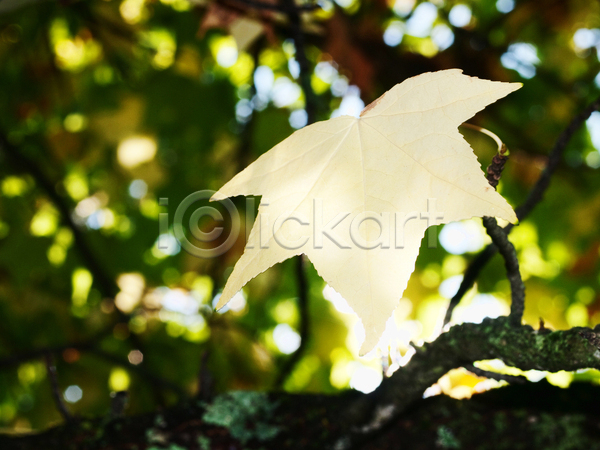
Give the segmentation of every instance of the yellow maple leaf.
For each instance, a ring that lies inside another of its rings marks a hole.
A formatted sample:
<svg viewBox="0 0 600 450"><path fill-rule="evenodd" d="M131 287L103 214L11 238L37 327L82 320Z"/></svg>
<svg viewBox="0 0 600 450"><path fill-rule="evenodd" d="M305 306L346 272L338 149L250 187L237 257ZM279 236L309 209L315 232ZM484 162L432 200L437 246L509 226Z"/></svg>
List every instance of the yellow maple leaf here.
<svg viewBox="0 0 600 450"><path fill-rule="evenodd" d="M401 297L413 272L421 241L428 226L482 216L496 216L515 223L517 219L512 207L489 185L471 148L458 131L458 126L478 111L520 87L520 83L493 82L463 75L461 70L453 69L419 75L397 85L364 109L359 118L343 116L310 125L296 132L259 158L220 189L211 199L218 200L237 195L263 195L257 217L244 252L226 283L217 308L222 307L250 280L273 265L295 255L306 254L322 278L345 298L362 321L367 336L359 352L362 356L376 345Z"/></svg>

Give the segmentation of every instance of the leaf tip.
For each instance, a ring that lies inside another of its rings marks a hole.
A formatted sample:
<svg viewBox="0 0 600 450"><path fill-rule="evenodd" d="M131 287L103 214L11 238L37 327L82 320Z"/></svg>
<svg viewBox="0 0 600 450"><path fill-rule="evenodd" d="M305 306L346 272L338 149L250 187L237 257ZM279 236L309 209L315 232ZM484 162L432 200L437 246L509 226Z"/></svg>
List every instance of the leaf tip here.
<svg viewBox="0 0 600 450"><path fill-rule="evenodd" d="M231 296L226 296L222 294L221 295L219 298L219 300L214 310L217 311L221 309L228 303L231 298Z"/></svg>
<svg viewBox="0 0 600 450"><path fill-rule="evenodd" d="M521 82L509 82L511 83L507 83L512 87L512 91L510 92L513 92L523 87L525 85Z"/></svg>
<svg viewBox="0 0 600 450"><path fill-rule="evenodd" d="M229 197L223 194L219 191L217 191L211 196L209 200L210 202L217 201L221 201Z"/></svg>

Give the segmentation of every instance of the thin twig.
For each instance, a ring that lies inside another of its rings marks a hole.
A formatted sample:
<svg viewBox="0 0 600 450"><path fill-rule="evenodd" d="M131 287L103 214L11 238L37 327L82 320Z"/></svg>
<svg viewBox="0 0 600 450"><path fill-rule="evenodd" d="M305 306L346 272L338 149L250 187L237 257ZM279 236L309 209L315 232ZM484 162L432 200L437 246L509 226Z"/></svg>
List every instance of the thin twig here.
<svg viewBox="0 0 600 450"><path fill-rule="evenodd" d="M243 4L252 8L277 12L288 13L289 10L284 6L282 6L276 3L268 3L259 1L247 0L227 0L235 3L239 3ZM294 5L294 9L301 12L308 12L316 10L322 8L317 4L309 4L305 5Z"/></svg>
<svg viewBox="0 0 600 450"><path fill-rule="evenodd" d="M510 283L511 289L511 310L509 316L510 321L513 325L517 326L521 325L522 318L524 310L525 294L525 288L520 271L517 254L513 244L508 239L507 232L499 226L494 217L482 217L483 224L488 234L504 259L507 272L507 277ZM507 158L507 150L505 145L501 143L498 154L493 159L487 170L487 178L490 185L496 188L501 176Z"/></svg>
<svg viewBox="0 0 600 450"><path fill-rule="evenodd" d="M300 68L300 75L299 75L301 87L305 97L305 107L308 119L306 123L310 124L314 123L316 119L316 99L315 94L312 88L310 64L306 55L305 42L305 38L302 29L302 25L300 11L293 0L281 0L281 4L287 13L291 28L291 32L296 51L295 56Z"/></svg>
<svg viewBox="0 0 600 450"><path fill-rule="evenodd" d="M150 372L140 365L132 365L129 361L111 353L101 350L97 348L97 339L95 338L88 341L38 349L0 360L0 370L10 368L18 365L24 362L41 358L45 358L49 355L55 355L60 354L66 350L71 349L89 353L138 374L141 378L146 380L152 385L169 389L173 391L182 397L186 395L181 387Z"/></svg>
<svg viewBox="0 0 600 450"><path fill-rule="evenodd" d="M307 346L310 329L310 320L308 308L308 283L307 283L303 257L301 255L296 258L296 277L298 285L298 305L300 313L300 345L296 351L290 356L279 373L275 383L275 388L278 389L282 388L284 383L291 373L296 365L304 354Z"/></svg>
<svg viewBox="0 0 600 450"><path fill-rule="evenodd" d="M560 163L562 154L568 143L574 134L585 122L590 117L592 113L600 109L600 98L598 98L576 116L558 138L550 154L545 168L538 180L530 192L525 202L515 210L517 216L521 221L527 217L533 209L543 198L543 196L549 185L553 174Z"/></svg>
<svg viewBox="0 0 600 450"><path fill-rule="evenodd" d="M463 366L463 367L470 372L480 377L483 377L493 379L500 381L506 381L513 384L524 384L527 382L527 378L519 375L515 376L515 375L500 374L500 373L484 370L477 367L472 364L467 364Z"/></svg>
<svg viewBox="0 0 600 450"><path fill-rule="evenodd" d="M56 404L57 408L63 417L66 422L71 422L73 418L65 404L61 394L60 389L58 382L57 376L56 367L53 360L52 354L47 352L44 356L44 359L51 387L53 397Z"/></svg>
<svg viewBox="0 0 600 450"><path fill-rule="evenodd" d="M497 250L496 246L494 244L490 244L473 259L465 271L463 279L455 295L451 299L447 309L444 321L444 325L448 324L451 320L453 311L463 297L473 286L478 277L481 270L492 256L496 254Z"/></svg>
<svg viewBox="0 0 600 450"><path fill-rule="evenodd" d="M598 98L573 118L569 124L558 137L549 155L546 167L531 190L525 202L516 208L515 212L520 221L525 219L542 199L545 192L549 185L552 176L561 161L561 156L573 135L590 116L595 111L600 110L600 98ZM470 290L482 269L495 254L498 250L494 244L489 244L483 251L478 254L465 271L465 275L457 292L451 299L446 313L445 324L449 323L453 311L465 294ZM507 234L512 230L514 224L508 224L504 229Z"/></svg>
<svg viewBox="0 0 600 450"><path fill-rule="evenodd" d="M149 371L141 364L135 365L129 363L129 361L111 353L95 348L89 350L90 354L95 355L105 360L113 363L124 368L130 372L135 373L153 385L162 387L170 390L176 393L181 398L187 397L184 391L180 386Z"/></svg>

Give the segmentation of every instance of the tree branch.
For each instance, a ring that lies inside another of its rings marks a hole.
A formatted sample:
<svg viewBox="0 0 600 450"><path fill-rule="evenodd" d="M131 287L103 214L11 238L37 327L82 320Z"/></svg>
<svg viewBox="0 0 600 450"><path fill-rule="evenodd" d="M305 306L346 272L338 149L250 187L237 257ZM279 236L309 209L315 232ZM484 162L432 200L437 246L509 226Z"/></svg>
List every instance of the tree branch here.
<svg viewBox="0 0 600 450"><path fill-rule="evenodd" d="M255 9L260 9L268 11L272 11L284 13L287 13L289 10L284 6L279 5L275 3L270 3L251 0L226 0L235 3L240 3ZM309 12L322 7L316 4L311 5L294 5L294 9L298 11L305 11Z"/></svg>
<svg viewBox="0 0 600 450"><path fill-rule="evenodd" d="M126 360L116 355L97 348L97 343L95 338L88 341L38 349L0 360L0 370L7 369L18 365L24 362L36 359L44 358L47 364L47 356L60 354L64 351L70 349L86 352L101 358L109 362L120 366L130 371L139 375L142 379L146 379L149 383L157 387L166 388L173 391L183 398L185 394L184 390L176 384L152 373L140 365L133 365Z"/></svg>
<svg viewBox="0 0 600 450"><path fill-rule="evenodd" d="M528 325L514 327L510 317L500 317L495 319L486 318L481 324L466 323L454 326L447 332L442 334L434 341L416 349L416 353L408 364L383 382L378 395L395 401L398 407L406 406L417 396L421 396L425 389L430 386L451 369L482 360L501 359L506 365L524 370L535 370L557 372L562 370L571 371L587 368L600 368L600 359L596 355L596 349L581 333L600 331L577 327L570 329L541 334Z"/></svg>
<svg viewBox="0 0 600 450"><path fill-rule="evenodd" d="M530 191L525 202L515 209L516 214L520 221L525 219L542 199L545 192L549 186L551 179L559 164L563 153L573 135L590 116L595 111L600 110L600 98L598 98L573 118L569 124L558 137L548 157L547 165L534 186ZM470 290L481 271L498 250L494 244L490 244L483 251L479 253L466 269L464 277L457 292L450 301L446 314L444 324L449 323L453 310L465 294ZM507 234L511 231L514 225L510 224L503 228Z"/></svg>
<svg viewBox="0 0 600 450"><path fill-rule="evenodd" d="M298 303L300 314L300 345L298 348L285 363L278 375L275 384L275 389L281 389L296 365L304 354L306 349L310 332L310 320L308 308L308 284L306 278L304 257L301 255L295 258L296 268L296 277L298 285Z"/></svg>
<svg viewBox="0 0 600 450"><path fill-rule="evenodd" d="M311 73L309 60L306 55L305 44L305 38L302 31L302 26L300 12L293 0L281 0L281 4L286 12L291 26L291 33L294 43L296 52L295 56L300 68L300 82L305 98L305 107L308 119L307 123L310 124L314 123L316 119L316 98L311 83Z"/></svg>
<svg viewBox="0 0 600 450"><path fill-rule="evenodd" d="M465 271L463 279L455 295L451 299L447 309L444 321L444 325L448 324L451 320L452 314L454 309L467 292L472 288L482 269L487 263L497 252L497 248L494 244L490 244L478 254L475 257L471 262Z"/></svg>
<svg viewBox="0 0 600 450"><path fill-rule="evenodd" d="M515 211L519 220L523 220L530 214L533 209L543 198L545 192L550 184L551 178L560 163L563 152L573 135L585 122L590 117L592 113L600 109L600 98L598 98L573 118L571 122L560 135L554 145L549 155L547 163L545 168L523 204L517 207Z"/></svg>
<svg viewBox="0 0 600 450"><path fill-rule="evenodd" d="M524 384L528 381L525 377L521 376L508 375L489 371L481 369L471 363L469 364L465 364L463 367L470 372L478 376L488 378L494 379L500 381L506 381L510 383L519 384Z"/></svg>
<svg viewBox="0 0 600 450"><path fill-rule="evenodd" d="M509 316L512 324L516 326L521 324L524 309L525 295L525 287L520 273L517 255L513 244L509 241L506 233L498 224L495 218L491 217L483 217L483 224L488 234L504 259L507 272L507 277L510 283L511 289L511 310Z"/></svg>
<svg viewBox="0 0 600 450"><path fill-rule="evenodd" d="M385 437L387 432L398 423L396 419L404 412L404 417L414 422L417 412L423 405L422 397L425 390L451 369L467 365L475 361L499 358L509 366L527 370L533 369L553 372L589 368L600 368L597 350L582 334L599 334L600 329L575 328L570 330L540 333L528 326L514 327L506 316L495 319L486 319L480 324L467 323L455 326L436 340L419 348L409 363L384 381L376 391L367 395L351 391L335 396L313 395L263 394L247 392L246 400L261 401L267 414L246 416L239 426L259 437L256 424L278 431L270 438L259 438L248 443L250 447L261 446L265 448L383 448L372 445L374 437ZM94 438L101 430L104 441L91 448L131 448L137 441L147 445L148 430L155 429L160 416L163 444L175 443L186 448L196 448L197 436L208 436L211 448L239 448L230 426L214 427L202 420L206 410L192 403L153 413L113 420L107 423L99 421L91 427L72 428L72 433L65 433L66 427L55 428L44 433L42 439L37 433L16 438L0 435L1 448L25 448L22 443L30 442L29 448L38 448L33 443L45 442L44 448L66 448L66 443L79 442ZM540 387L541 383L524 385L521 398ZM229 411L243 417L243 407ZM533 397L539 409L544 399ZM507 411L507 406L498 405L495 410ZM502 390L495 396L503 398L506 391ZM460 409L471 403L460 401ZM424 401L429 403L440 401L433 398ZM453 414L457 409L445 409ZM418 403L420 408L411 408ZM368 441L372 444L360 446ZM495 394L487 393L479 397Z"/></svg>
<svg viewBox="0 0 600 450"><path fill-rule="evenodd" d="M44 355L44 360L46 367L49 379L51 386L52 395L58 410L61 414L66 422L70 422L73 418L65 404L63 400L58 382L57 375L56 367L53 360L51 352Z"/></svg>
<svg viewBox="0 0 600 450"><path fill-rule="evenodd" d="M263 10L287 13L288 9L284 6L276 4L250 0L227 0L235 3L239 3L243 4L252 8ZM317 4L309 4L305 5L294 5L294 9L298 11L305 11L309 12L322 8Z"/></svg>
<svg viewBox="0 0 600 450"><path fill-rule="evenodd" d="M599 332L598 326L596 330L576 327L568 330L540 333L527 325L514 327L511 317L500 317L495 319L485 318L481 324L467 323L456 325L432 342L416 348L416 352L408 364L383 381L381 385L371 394L360 397L345 409L344 420L357 424L371 423L357 429L344 448L358 448L360 443L370 440L410 406L422 398L424 391L450 370L482 360L499 359L509 366L525 370L536 370L554 372L563 370L570 371L587 368L600 368L600 359L597 355L597 350L581 333Z"/></svg>

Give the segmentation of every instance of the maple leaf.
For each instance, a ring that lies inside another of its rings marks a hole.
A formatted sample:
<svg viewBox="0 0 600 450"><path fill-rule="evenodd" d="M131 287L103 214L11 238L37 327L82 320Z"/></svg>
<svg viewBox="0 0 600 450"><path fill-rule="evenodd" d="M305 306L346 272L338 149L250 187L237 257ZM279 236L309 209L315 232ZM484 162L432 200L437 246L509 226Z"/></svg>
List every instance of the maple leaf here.
<svg viewBox="0 0 600 450"><path fill-rule="evenodd" d="M244 252L226 283L217 308L222 307L250 280L273 265L295 255L306 254L322 278L344 297L363 322L366 337L359 352L362 356L376 345L401 297L413 272L421 241L428 226L482 216L496 216L515 223L517 219L512 207L489 185L471 148L458 131L458 126L489 104L519 88L521 83L493 82L463 75L461 70L451 69L413 77L396 86L364 109L359 118L344 116L313 124L297 131L259 158L215 193L212 201L238 195L263 195L257 217Z"/></svg>

